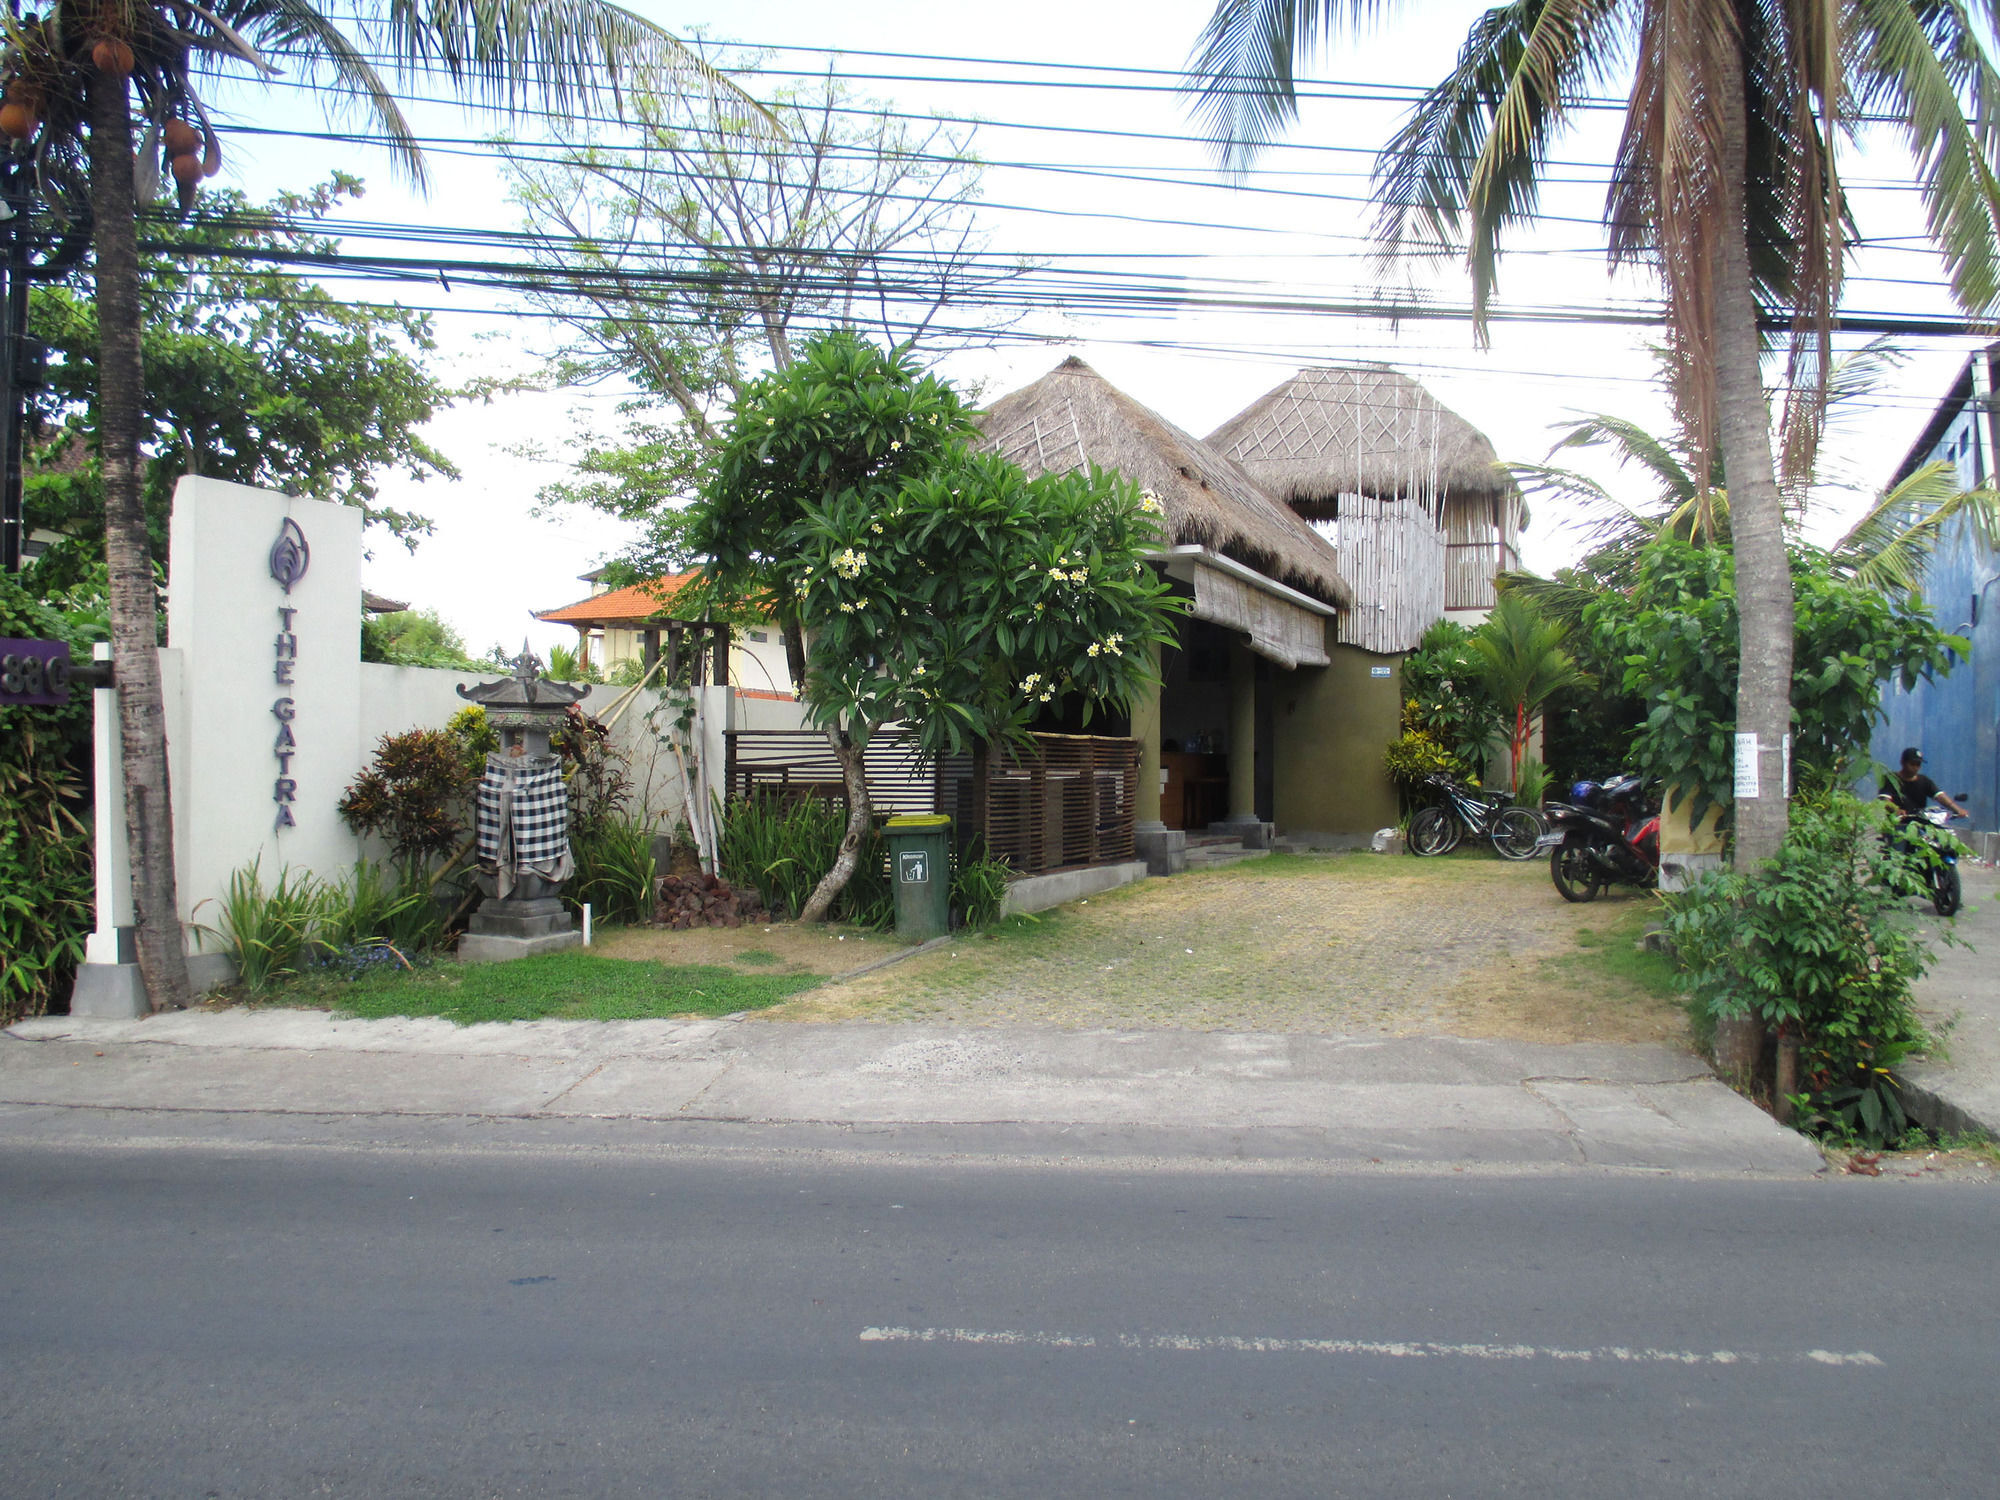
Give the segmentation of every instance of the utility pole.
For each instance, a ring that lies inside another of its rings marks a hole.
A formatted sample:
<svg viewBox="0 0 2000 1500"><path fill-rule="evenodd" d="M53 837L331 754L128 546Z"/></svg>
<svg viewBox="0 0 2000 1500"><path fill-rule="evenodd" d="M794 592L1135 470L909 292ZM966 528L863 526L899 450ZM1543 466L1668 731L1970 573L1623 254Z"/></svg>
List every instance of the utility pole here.
<svg viewBox="0 0 2000 1500"><path fill-rule="evenodd" d="M23 497L23 449L27 425L26 400L46 383L47 345L28 334L31 283L62 279L80 264L89 244L91 223L87 198L77 195L60 216L45 215L39 228L36 219L36 196L44 190L35 161L14 155L0 162L0 572L18 575L24 563L26 539Z"/></svg>
<svg viewBox="0 0 2000 1500"><path fill-rule="evenodd" d="M32 168L27 162L11 158L0 171L0 232L5 236L4 295L0 297L0 570L17 575L22 569L25 552L22 447L25 423L24 403L28 388L41 384L41 349L31 349L27 337L30 270L29 230Z"/></svg>

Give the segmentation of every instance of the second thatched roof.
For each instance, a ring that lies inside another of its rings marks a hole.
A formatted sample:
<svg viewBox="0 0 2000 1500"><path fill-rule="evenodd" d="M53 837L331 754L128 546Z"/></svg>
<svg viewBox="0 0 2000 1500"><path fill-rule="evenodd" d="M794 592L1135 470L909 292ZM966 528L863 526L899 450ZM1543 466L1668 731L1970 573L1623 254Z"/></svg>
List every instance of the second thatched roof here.
<svg viewBox="0 0 2000 1500"><path fill-rule="evenodd" d="M1161 498L1171 543L1206 546L1335 607L1350 608L1353 596L1331 544L1258 485L1242 468L1113 386L1080 359L1070 358L1039 380L998 400L979 417L988 448L1032 474L1066 472L1092 465L1117 472Z"/></svg>
<svg viewBox="0 0 2000 1500"><path fill-rule="evenodd" d="M1494 446L1481 432L1405 374L1383 365L1304 369L1222 425L1206 439L1209 445L1242 466L1260 485L1306 515L1331 514L1330 505L1340 493L1360 493L1383 497L1424 493L1438 497L1502 497L1515 491L1514 480L1497 464Z"/></svg>

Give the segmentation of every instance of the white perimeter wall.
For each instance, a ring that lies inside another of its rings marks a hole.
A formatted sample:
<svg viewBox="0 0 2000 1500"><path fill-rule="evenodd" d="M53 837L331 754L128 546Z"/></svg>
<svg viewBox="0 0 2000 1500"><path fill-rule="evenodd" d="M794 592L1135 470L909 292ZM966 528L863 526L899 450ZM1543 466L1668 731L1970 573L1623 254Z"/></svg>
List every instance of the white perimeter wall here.
<svg viewBox="0 0 2000 1500"><path fill-rule="evenodd" d="M502 675L378 665L359 661L361 511L205 479L184 478L177 487L170 533L169 643L161 655L182 921L213 925L232 872L258 861L267 887L285 867L337 880L366 852L336 812L339 800L372 756L383 735L443 726L465 705L455 687ZM613 743L630 760L631 816L667 833L685 815L689 776L646 716L656 695L600 685L583 702L589 713L613 719ZM114 962L118 929L132 922L113 691L98 691L96 699L98 752L98 925L89 956L94 962ZM716 786L722 780L725 728L800 728L805 723L797 703L740 697L735 687L701 689L695 734ZM271 551L287 518L297 525L310 547L310 564L288 593L272 575ZM687 767L704 792L709 784L701 770ZM203 950L198 934L190 932L190 952Z"/></svg>

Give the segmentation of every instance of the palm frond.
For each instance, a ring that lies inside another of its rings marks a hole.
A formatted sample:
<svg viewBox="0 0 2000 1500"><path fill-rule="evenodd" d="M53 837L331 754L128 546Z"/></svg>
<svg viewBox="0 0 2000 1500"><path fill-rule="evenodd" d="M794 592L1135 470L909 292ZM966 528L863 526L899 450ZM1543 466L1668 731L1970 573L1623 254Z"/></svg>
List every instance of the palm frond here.
<svg viewBox="0 0 2000 1500"><path fill-rule="evenodd" d="M1956 299L1967 311L1986 314L2000 305L2000 184L1988 159L2000 111L2000 81L1969 16L1956 2L1914 4L1911 0L1853 0L1851 24L1857 56L1851 69L1856 107L1891 112L1905 121L1931 232L1948 269ZM1981 7L1988 27L1993 23L1990 8Z"/></svg>
<svg viewBox="0 0 2000 1500"><path fill-rule="evenodd" d="M1671 442L1662 439L1630 420L1599 413L1568 423L1563 437L1550 450L1551 456L1564 449L1608 446L1614 449L1621 465L1634 464L1650 473L1659 486L1659 498L1663 504L1678 504L1694 496L1701 488L1690 471L1688 456Z"/></svg>
<svg viewBox="0 0 2000 1500"><path fill-rule="evenodd" d="M1181 88L1206 138L1217 150L1223 171L1235 177L1247 172L1262 148L1281 135L1297 119L1295 61L1342 24L1366 22L1389 8L1388 0L1219 0L1197 43Z"/></svg>
<svg viewBox="0 0 2000 1500"><path fill-rule="evenodd" d="M1560 514L1559 526L1580 534L1588 551L1641 547L1660 533L1661 519L1631 507L1589 476L1549 465L1517 463L1507 466L1525 492L1549 496L1567 503L1568 514Z"/></svg>
<svg viewBox="0 0 2000 1500"><path fill-rule="evenodd" d="M1485 12L1475 23L1449 75L1422 97L1379 158L1374 178L1380 210L1377 231L1384 263L1406 256L1437 256L1464 248L1481 330L1497 274L1497 264L1506 230L1535 216L1550 144L1589 89L1610 65L1603 37L1619 11L1616 0L1514 0Z"/></svg>
<svg viewBox="0 0 2000 1500"><path fill-rule="evenodd" d="M1781 425L1780 482L1788 505L1796 514L1807 506L1811 492L1821 482L1820 455L1824 432L1837 426L1848 408L1878 393L1908 360L1908 352L1888 336L1881 336L1824 364L1825 354L1817 340L1795 341L1788 367L1787 388Z"/></svg>
<svg viewBox="0 0 2000 1500"><path fill-rule="evenodd" d="M310 0L224 0L213 7L219 19L276 52L306 59L305 70L329 77L337 95L352 101L379 125L395 163L420 187L425 179L421 147L393 92L360 49Z"/></svg>
<svg viewBox="0 0 2000 1500"><path fill-rule="evenodd" d="M1533 604L1543 617L1572 630L1580 626L1585 608L1603 596L1600 588L1565 583L1524 571L1510 570L1496 575L1496 591L1501 598L1514 593Z"/></svg>
<svg viewBox="0 0 2000 1500"><path fill-rule="evenodd" d="M1955 467L1947 461L1935 461L1920 468L1888 491L1828 550L1836 568L1869 587L1919 592L1927 563L1948 524L1963 518L1986 549L2000 545L2000 495L1990 483L1968 490L1959 485Z"/></svg>
<svg viewBox="0 0 2000 1500"><path fill-rule="evenodd" d="M776 132L777 122L767 109L704 58L700 50L633 12L604 0L388 0L382 20L363 24L362 30L383 44L403 76L443 73L480 105L511 113L533 105L560 114L588 112L607 104L618 111L628 93L679 92L691 86L730 96L750 110L750 126Z"/></svg>

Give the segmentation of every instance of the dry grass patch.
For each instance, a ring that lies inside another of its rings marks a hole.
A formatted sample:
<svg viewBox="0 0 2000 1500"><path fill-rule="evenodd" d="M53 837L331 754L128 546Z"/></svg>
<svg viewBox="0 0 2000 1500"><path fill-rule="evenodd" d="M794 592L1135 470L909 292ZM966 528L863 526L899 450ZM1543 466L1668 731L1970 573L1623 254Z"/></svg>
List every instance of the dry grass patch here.
<svg viewBox="0 0 2000 1500"><path fill-rule="evenodd" d="M590 951L605 958L656 961L678 966L719 966L747 973L832 975L847 972L903 947L892 934L870 933L847 927L802 927L793 922L751 923L735 929L711 928L682 931L636 927L604 931L597 936Z"/></svg>
<svg viewBox="0 0 2000 1500"><path fill-rule="evenodd" d="M1144 882L983 934L844 984L823 987L762 1014L774 1020L917 1020L947 1024L1460 1035L1548 1041L1679 1041L1686 1030L1660 961L1631 951L1650 906L1649 897L1615 894L1584 908L1562 902L1540 862L1514 866L1483 855L1435 860L1363 855L1272 858L1219 870Z"/></svg>

